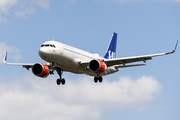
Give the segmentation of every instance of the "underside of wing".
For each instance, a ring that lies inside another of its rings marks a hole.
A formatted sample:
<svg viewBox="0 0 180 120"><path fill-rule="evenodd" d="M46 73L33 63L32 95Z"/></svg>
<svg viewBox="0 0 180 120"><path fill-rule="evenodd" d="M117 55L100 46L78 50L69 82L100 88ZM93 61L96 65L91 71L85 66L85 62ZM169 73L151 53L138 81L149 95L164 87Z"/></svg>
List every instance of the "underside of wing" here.
<svg viewBox="0 0 180 120"><path fill-rule="evenodd" d="M142 57L144 56L140 57L142 56L138 56L136 57L129 57L121 58L111 59L107 59L103 62L105 62L107 66L119 65L123 64L121 65L126 66L126 64L135 62L144 61L142 62L146 63L146 60L150 60L153 58L149 57Z"/></svg>
<svg viewBox="0 0 180 120"><path fill-rule="evenodd" d="M79 62L79 64L83 67L87 67L89 65L90 61L82 61L84 62Z"/></svg>

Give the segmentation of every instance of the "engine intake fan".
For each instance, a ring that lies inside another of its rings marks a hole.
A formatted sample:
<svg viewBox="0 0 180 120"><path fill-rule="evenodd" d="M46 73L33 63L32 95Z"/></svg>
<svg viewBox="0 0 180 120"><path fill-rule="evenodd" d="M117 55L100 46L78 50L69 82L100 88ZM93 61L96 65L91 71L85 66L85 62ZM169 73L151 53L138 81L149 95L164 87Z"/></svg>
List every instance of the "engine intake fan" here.
<svg viewBox="0 0 180 120"><path fill-rule="evenodd" d="M96 73L99 74L104 72L107 66L106 65L103 61L99 60L92 60L91 62L90 60L89 67L89 68L91 71Z"/></svg>
<svg viewBox="0 0 180 120"><path fill-rule="evenodd" d="M32 70L33 74L39 77L43 77L43 78L48 76L49 74L49 70L48 66L43 64L44 63L38 63L34 64L34 66L32 68Z"/></svg>

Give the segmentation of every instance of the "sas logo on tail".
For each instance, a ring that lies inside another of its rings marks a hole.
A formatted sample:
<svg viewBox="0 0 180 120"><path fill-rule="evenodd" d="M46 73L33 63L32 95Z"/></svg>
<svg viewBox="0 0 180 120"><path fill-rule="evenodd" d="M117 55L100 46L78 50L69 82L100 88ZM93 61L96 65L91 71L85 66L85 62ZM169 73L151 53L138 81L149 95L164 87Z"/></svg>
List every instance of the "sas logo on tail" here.
<svg viewBox="0 0 180 120"><path fill-rule="evenodd" d="M116 53L109 51L108 50L108 55L109 53L108 59L112 59L116 57L115 56Z"/></svg>

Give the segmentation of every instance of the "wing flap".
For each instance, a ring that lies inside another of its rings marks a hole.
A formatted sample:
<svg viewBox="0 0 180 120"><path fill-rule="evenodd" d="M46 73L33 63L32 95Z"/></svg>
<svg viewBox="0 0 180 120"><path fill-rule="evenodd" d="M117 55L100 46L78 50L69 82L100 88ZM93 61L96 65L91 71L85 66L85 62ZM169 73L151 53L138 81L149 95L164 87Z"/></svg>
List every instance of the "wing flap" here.
<svg viewBox="0 0 180 120"><path fill-rule="evenodd" d="M124 68L129 67L142 66L147 64L133 64L135 65L131 65L119 66L115 66L115 68Z"/></svg>
<svg viewBox="0 0 180 120"><path fill-rule="evenodd" d="M134 57L127 57L123 58L111 59L107 59L104 61L108 67L109 66L118 65L123 64L124 66L129 63L137 62L142 61L145 63L146 63L146 60L151 60L152 58L151 57L141 56L136 56Z"/></svg>
<svg viewBox="0 0 180 120"><path fill-rule="evenodd" d="M150 60L153 58L149 57L147 57L141 56L143 57L139 56L134 56L136 57L128 57L124 58L110 59L104 61L108 67L109 66L110 66L122 64L125 66L125 64L136 62L142 61L146 63L146 60Z"/></svg>

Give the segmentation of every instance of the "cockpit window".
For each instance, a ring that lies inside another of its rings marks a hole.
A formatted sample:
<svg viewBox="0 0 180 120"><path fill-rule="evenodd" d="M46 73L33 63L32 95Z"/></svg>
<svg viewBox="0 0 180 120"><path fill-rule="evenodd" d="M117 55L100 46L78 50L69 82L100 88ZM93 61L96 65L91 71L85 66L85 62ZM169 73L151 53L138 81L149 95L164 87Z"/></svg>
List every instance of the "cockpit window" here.
<svg viewBox="0 0 180 120"><path fill-rule="evenodd" d="M42 44L41 47L52 47L56 48L55 45L51 44Z"/></svg>

